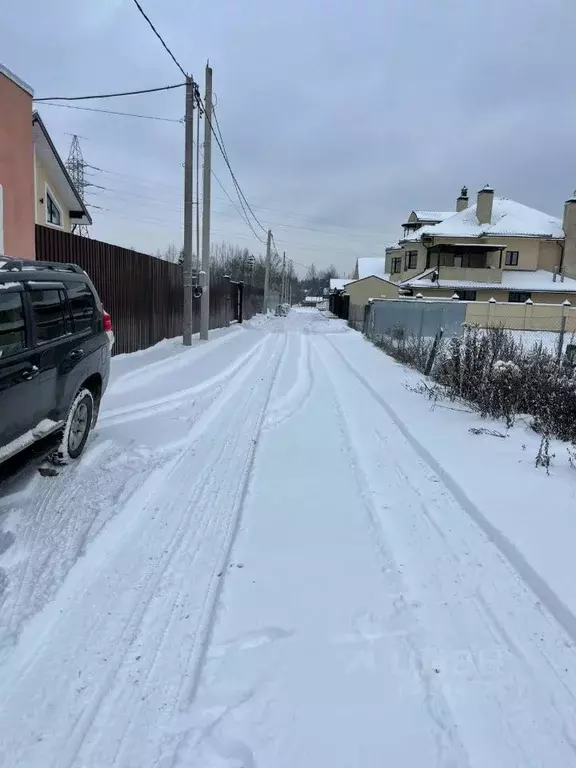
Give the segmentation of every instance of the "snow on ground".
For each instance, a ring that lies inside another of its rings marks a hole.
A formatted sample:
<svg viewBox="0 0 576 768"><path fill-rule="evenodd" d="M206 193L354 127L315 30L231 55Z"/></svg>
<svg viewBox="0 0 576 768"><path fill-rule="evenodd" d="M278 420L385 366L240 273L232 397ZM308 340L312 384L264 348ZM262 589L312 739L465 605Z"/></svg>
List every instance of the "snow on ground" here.
<svg viewBox="0 0 576 768"><path fill-rule="evenodd" d="M549 477L532 467L536 435L518 427L505 439L468 434L476 416L430 404L403 384L419 381L343 324L311 309L231 329L186 351L174 341L113 361L113 375L98 427L81 462L65 467L58 477L23 479L0 499L0 765L34 768L188 768L440 766L444 768L576 767L576 605L571 550L576 473L559 460Z"/></svg>

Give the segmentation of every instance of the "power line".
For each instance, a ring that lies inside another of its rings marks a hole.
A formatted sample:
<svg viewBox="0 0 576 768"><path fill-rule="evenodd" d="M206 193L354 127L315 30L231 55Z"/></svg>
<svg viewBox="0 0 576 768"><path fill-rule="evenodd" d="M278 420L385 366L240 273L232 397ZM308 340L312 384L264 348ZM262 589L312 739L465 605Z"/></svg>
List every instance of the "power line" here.
<svg viewBox="0 0 576 768"><path fill-rule="evenodd" d="M177 84L154 88L124 92L86 96L64 97L57 96L38 98L33 99L34 102L58 101L72 101L96 99L101 99L117 97L150 93L170 90L186 86L185 83L179 83Z"/></svg>
<svg viewBox="0 0 576 768"><path fill-rule="evenodd" d="M264 243L264 240L256 232L249 219L247 211L249 211L258 226L266 233L266 229L257 218L246 198L232 169L224 143L221 131L218 125L218 134L215 130L212 121L208 121L211 132L215 139L227 167L230 174L242 209L246 218L246 222L252 231L254 235L260 242ZM205 108L201 96L197 90L196 96L198 104L205 114ZM216 124L218 124L217 116L214 107L213 112Z"/></svg>
<svg viewBox="0 0 576 768"><path fill-rule="evenodd" d="M358 230L394 240L394 233L373 229L357 224L342 224L323 217L288 210L284 210L251 204L252 208L280 214L284 217L294 217L306 219L313 223L326 224L332 227L347 230ZM152 182L136 176L106 169L96 168L88 164L87 167L103 172L120 176L145 186L151 186L155 188L159 186L173 191L173 194L181 195L179 188L172 184L168 184L157 181ZM314 231L324 234L329 234L342 237L343 233L332 232L328 230L309 227L293 224L275 224L279 226ZM212 175L225 193L228 200L238 213L242 216L237 204L231 197L213 170Z"/></svg>
<svg viewBox="0 0 576 768"><path fill-rule="evenodd" d="M182 124L183 120L181 119L167 118L163 117L116 111L95 108L83 107L66 104L58 104L50 102L44 102L44 106L51 106L100 113L138 118L143 119L169 122Z"/></svg>
<svg viewBox="0 0 576 768"><path fill-rule="evenodd" d="M139 11L145 19L165 49L181 72L186 79L188 76L178 61L157 30L152 22L143 9L138 0L133 0Z"/></svg>
<svg viewBox="0 0 576 768"><path fill-rule="evenodd" d="M217 127L219 137L216 137L212 125L210 126L212 131L216 138L235 185L239 194L242 198L247 207L258 226L262 229L263 232L267 232L266 228L261 223L254 213L243 192L232 170L226 149L215 108L213 108L214 119Z"/></svg>
<svg viewBox="0 0 576 768"><path fill-rule="evenodd" d="M162 206L181 212L181 208L166 198L158 197L158 195L148 195L128 189L105 187L105 190L117 196L148 200ZM355 244L351 247L366 247L366 243L358 239L356 232L350 234L292 224L278 224L277 226L316 232L323 235L340 238ZM154 187L163 186L167 187L165 194L179 196L179 192L170 185L163 185L156 182L152 185L143 180L131 175L109 170L86 164L86 168L91 168L99 172L111 174L135 181L147 187ZM233 200L228 191L213 170L212 175L216 182L221 188L225 195L230 207L240 216L243 222L250 226L250 222L246 220L246 214L239 208L238 203ZM228 215L223 211L217 211L221 216ZM262 242L257 234L251 229L252 233ZM224 202L223 196L215 198ZM283 240L283 243L294 242ZM332 250L333 246L326 246ZM337 225L345 228L344 225Z"/></svg>
<svg viewBox="0 0 576 768"><path fill-rule="evenodd" d="M243 221L245 222L259 242L264 243L264 242L252 226L244 209L241 210L232 198L222 182L212 169L211 174L226 196L231 205L236 211ZM129 174L124 174L117 171L112 171L91 165L87 163L87 167L99 172L111 174L127 178L128 179L138 180ZM176 193L176 188L169 185L164 185L160 184L160 186L165 186L170 189L173 189ZM140 179L139 181L147 186L150 186L144 179ZM139 196L133 192L128 192L133 196ZM155 198L148 198L152 200L158 200ZM139 195L141 198L146 196ZM116 190L118 193L122 190ZM158 186L155 182L154 186Z"/></svg>

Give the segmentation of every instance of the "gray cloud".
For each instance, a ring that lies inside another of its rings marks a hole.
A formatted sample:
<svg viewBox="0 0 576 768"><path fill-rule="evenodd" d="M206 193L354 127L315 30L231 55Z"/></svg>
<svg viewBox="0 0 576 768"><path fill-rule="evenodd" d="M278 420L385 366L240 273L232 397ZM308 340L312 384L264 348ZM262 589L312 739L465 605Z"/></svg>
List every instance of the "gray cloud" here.
<svg viewBox="0 0 576 768"><path fill-rule="evenodd" d="M474 190L489 181L499 193L560 216L564 198L576 185L576 162L573 150L576 103L572 94L572 54L576 9L572 0L518 0L473 2L469 0L322 1L218 0L211 2L148 0L143 4L183 64L200 80L206 58L213 64L220 121L235 172L263 224L274 228L278 246L301 263L334 264L347 273L358 255L383 253L384 245L399 234L401 222L412 208L450 209L462 183ZM0 44L2 61L34 86L37 96L76 94L177 83L181 76L129 0L108 0L84 4L66 0L53 0L49 8L38 0L24 0L3 10ZM70 133L80 133L87 162L114 173L97 173L90 179L110 190L92 190L91 200L109 211L94 210L94 236L149 251L181 240L182 126L45 106L40 110L62 154L66 156ZM86 103L95 107L181 118L184 92L178 92ZM215 184L214 238L262 249ZM215 171L232 193L226 169L218 157Z"/></svg>

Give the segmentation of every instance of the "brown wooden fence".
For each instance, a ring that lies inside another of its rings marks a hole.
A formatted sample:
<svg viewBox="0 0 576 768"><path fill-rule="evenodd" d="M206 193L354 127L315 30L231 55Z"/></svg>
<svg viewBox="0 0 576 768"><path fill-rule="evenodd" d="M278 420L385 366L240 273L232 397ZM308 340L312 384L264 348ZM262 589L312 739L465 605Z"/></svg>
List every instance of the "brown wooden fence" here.
<svg viewBox="0 0 576 768"><path fill-rule="evenodd" d="M93 239L85 238L43 226L36 225L36 258L40 260L76 263L88 273L98 292L105 308L111 315L116 339L114 354L131 352L146 348L165 338L172 338L182 334L183 297L182 270L181 266L148 255ZM226 278L213 275L211 279L210 304L210 328L224 327L235 320L248 319L262 308L262 291L245 285L242 299L242 286ZM193 328L196 333L199 328L200 300L194 300Z"/></svg>

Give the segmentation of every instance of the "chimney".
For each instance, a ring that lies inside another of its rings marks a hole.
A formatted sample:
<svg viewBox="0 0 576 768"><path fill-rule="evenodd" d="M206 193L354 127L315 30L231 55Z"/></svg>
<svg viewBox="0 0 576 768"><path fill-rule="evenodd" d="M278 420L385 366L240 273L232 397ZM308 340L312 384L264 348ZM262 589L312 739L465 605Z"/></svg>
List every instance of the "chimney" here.
<svg viewBox="0 0 576 768"><path fill-rule="evenodd" d="M476 214L479 224L491 224L494 190L489 185L485 185L478 193L477 198L477 203Z"/></svg>
<svg viewBox="0 0 576 768"><path fill-rule="evenodd" d="M466 186L462 186L461 193L456 202L456 211L460 212L466 209L469 205L468 190Z"/></svg>
<svg viewBox="0 0 576 768"><path fill-rule="evenodd" d="M564 244L564 248L561 272L563 277L565 271L570 276L576 275L576 190L570 199L566 201L564 209L563 224L562 224L565 237Z"/></svg>

